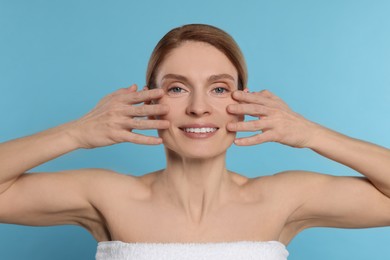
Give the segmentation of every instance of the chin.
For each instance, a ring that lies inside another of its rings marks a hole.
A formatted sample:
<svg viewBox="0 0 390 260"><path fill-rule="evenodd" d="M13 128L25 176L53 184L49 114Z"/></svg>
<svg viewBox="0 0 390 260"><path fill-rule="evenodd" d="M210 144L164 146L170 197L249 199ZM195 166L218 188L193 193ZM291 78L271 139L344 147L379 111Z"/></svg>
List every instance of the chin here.
<svg viewBox="0 0 390 260"><path fill-rule="evenodd" d="M228 148L232 145L234 138L226 138L223 142L191 141L183 142L179 143L173 142L175 143L163 139L165 148L168 153L182 158L197 159L208 159L217 157L226 154Z"/></svg>
<svg viewBox="0 0 390 260"><path fill-rule="evenodd" d="M225 154L227 150L221 151L206 151L206 153L204 149L197 150L199 151L194 150L190 151L181 149L179 150L173 150L166 147L166 149L167 153L175 156L181 158L186 159L201 160L205 160L215 158Z"/></svg>
<svg viewBox="0 0 390 260"><path fill-rule="evenodd" d="M182 158L201 159L207 159L216 157L222 155L226 153L228 148L232 145L236 135L235 133L219 132L216 134L209 137L201 138L197 138L192 136L188 136L178 131L159 131L159 136L163 139L163 143L167 152L167 155L172 155L177 156Z"/></svg>

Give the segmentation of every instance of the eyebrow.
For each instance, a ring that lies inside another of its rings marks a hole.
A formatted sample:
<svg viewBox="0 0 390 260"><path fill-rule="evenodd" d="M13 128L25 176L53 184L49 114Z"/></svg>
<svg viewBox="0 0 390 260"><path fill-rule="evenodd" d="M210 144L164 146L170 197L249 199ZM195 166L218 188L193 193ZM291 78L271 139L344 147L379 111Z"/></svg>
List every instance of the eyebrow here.
<svg viewBox="0 0 390 260"><path fill-rule="evenodd" d="M219 81L217 80L226 79L236 82L235 81L234 77L229 74L227 74L223 73L225 74L220 74L212 75L208 78L208 82ZM184 76L177 74L167 74L162 77L162 81L168 79L173 79L185 82L189 82L188 78Z"/></svg>
<svg viewBox="0 0 390 260"><path fill-rule="evenodd" d="M212 82L213 81L217 81L223 79L228 79L234 81L235 81L234 77L229 74L218 74L216 75L211 75L208 80L208 81Z"/></svg>

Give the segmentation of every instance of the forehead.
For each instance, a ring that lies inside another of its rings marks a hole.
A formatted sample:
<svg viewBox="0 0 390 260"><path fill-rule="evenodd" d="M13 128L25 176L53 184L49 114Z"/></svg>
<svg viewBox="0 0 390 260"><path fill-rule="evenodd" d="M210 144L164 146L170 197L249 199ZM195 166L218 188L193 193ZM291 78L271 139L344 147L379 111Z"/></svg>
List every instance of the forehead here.
<svg viewBox="0 0 390 260"><path fill-rule="evenodd" d="M174 73L188 77L209 77L210 75L225 74L231 75L236 81L238 77L236 69L229 59L220 50L209 44L201 42L194 42L188 41L173 50L166 56L159 69L157 75L157 81L166 74Z"/></svg>

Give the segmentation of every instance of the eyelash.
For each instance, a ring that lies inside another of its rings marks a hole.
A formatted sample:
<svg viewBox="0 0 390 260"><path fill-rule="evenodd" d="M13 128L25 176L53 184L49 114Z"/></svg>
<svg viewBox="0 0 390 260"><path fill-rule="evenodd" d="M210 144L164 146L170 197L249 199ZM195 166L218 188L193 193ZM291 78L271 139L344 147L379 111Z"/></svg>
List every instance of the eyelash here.
<svg viewBox="0 0 390 260"><path fill-rule="evenodd" d="M185 89L182 88L177 86L173 86L173 87L168 88L167 92L170 93L175 94L179 94L185 92L186 92ZM180 92L175 91L177 90L180 90Z"/></svg>
<svg viewBox="0 0 390 260"><path fill-rule="evenodd" d="M228 89L224 87L215 87L213 90L216 94L220 95L225 94L230 92L229 89ZM223 90L223 93L217 93L216 91L217 89L222 90Z"/></svg>
<svg viewBox="0 0 390 260"><path fill-rule="evenodd" d="M167 93L174 94L172 95L179 94L180 94L188 92L188 91L181 87L177 86L173 86L167 89ZM229 89L225 87L220 86L212 89L212 93L213 92L217 95L223 95L229 93L230 93L230 91ZM223 91L222 93L218 91Z"/></svg>

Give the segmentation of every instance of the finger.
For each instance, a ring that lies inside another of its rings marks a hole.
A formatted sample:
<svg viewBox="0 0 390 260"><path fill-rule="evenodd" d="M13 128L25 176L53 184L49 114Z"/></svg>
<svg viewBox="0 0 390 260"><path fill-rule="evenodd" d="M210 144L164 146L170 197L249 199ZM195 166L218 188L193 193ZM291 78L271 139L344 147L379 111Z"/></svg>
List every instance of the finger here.
<svg viewBox="0 0 390 260"><path fill-rule="evenodd" d="M164 91L161 89L151 89L153 90L148 90L140 91L128 94L129 95L122 95L121 98L122 101L129 104L137 104L142 102L149 101L161 98L164 94Z"/></svg>
<svg viewBox="0 0 390 260"><path fill-rule="evenodd" d="M160 137L148 136L136 133L131 132L127 132L123 134L125 135L124 140L125 142L129 142L137 144L154 145L162 144L162 140Z"/></svg>
<svg viewBox="0 0 390 260"><path fill-rule="evenodd" d="M252 93L241 91L234 91L232 94L233 99L240 102L251 103L266 105L271 103L272 101L271 99L259 94L260 93Z"/></svg>
<svg viewBox="0 0 390 260"><path fill-rule="evenodd" d="M263 132L265 133L258 134L248 137L238 138L234 140L234 143L239 146L247 146L259 144L272 141L272 134L269 132Z"/></svg>
<svg viewBox="0 0 390 260"><path fill-rule="evenodd" d="M167 120L153 120L145 119L133 118L122 124L122 126L126 129L130 130L135 129L141 130L154 129L165 129L169 128L170 122Z"/></svg>
<svg viewBox="0 0 390 260"><path fill-rule="evenodd" d="M135 84L132 85L126 89L130 92L136 92L138 88L139 87Z"/></svg>
<svg viewBox="0 0 390 260"><path fill-rule="evenodd" d="M285 110L289 110L288 106L284 101L267 90L264 90L264 91L252 93L245 93L242 91L237 91L233 92L233 98L242 103L252 103L266 106L272 108L282 109Z"/></svg>
<svg viewBox="0 0 390 260"><path fill-rule="evenodd" d="M275 95L270 91L265 89L266 90L263 90L259 92L258 93L258 94L268 98L274 98L277 96Z"/></svg>
<svg viewBox="0 0 390 260"><path fill-rule="evenodd" d="M261 116L266 116L271 114L272 110L269 108L263 105L253 104L231 104L227 106L227 111L232 114L241 115Z"/></svg>
<svg viewBox="0 0 390 260"><path fill-rule="evenodd" d="M149 105L131 106L127 107L125 111L124 110L124 115L129 116L143 117L144 116L153 116L164 115L168 113L169 111L169 106L167 105L161 104L157 104L155 105Z"/></svg>
<svg viewBox="0 0 390 260"><path fill-rule="evenodd" d="M125 88L121 88L112 93L113 96L118 95L122 95L134 92L136 92L138 87L136 86L138 85L134 84L129 87Z"/></svg>
<svg viewBox="0 0 390 260"><path fill-rule="evenodd" d="M267 128L266 123L264 120L253 120L249 121L242 122L228 123L227 125L227 129L230 131L237 132L239 131L244 132L248 132L261 131Z"/></svg>
<svg viewBox="0 0 390 260"><path fill-rule="evenodd" d="M279 97L272 93L271 91L267 90L263 90L259 92L258 93L258 94L264 97L268 98L268 99L273 101L274 107L285 108L283 109L288 109L288 105Z"/></svg>

